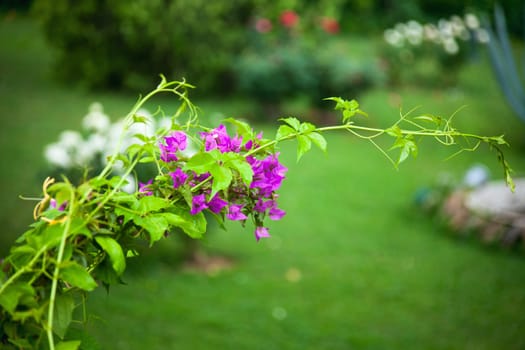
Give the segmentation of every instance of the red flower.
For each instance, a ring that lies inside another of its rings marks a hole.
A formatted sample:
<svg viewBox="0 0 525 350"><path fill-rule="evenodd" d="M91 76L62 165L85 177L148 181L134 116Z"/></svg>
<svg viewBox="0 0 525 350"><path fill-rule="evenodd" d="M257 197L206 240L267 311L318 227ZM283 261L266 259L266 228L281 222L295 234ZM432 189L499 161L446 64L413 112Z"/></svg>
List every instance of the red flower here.
<svg viewBox="0 0 525 350"><path fill-rule="evenodd" d="M266 18L258 18L255 24L255 28L257 32L262 33L266 33L272 30L272 24L270 20Z"/></svg>
<svg viewBox="0 0 525 350"><path fill-rule="evenodd" d="M321 26L324 31L330 34L334 34L338 33L340 29L338 21L336 19L329 17L323 17L321 20Z"/></svg>
<svg viewBox="0 0 525 350"><path fill-rule="evenodd" d="M287 10L283 12L282 13L280 17L280 21L282 25L288 28L292 28L296 25L299 20L299 16L293 11L291 10Z"/></svg>

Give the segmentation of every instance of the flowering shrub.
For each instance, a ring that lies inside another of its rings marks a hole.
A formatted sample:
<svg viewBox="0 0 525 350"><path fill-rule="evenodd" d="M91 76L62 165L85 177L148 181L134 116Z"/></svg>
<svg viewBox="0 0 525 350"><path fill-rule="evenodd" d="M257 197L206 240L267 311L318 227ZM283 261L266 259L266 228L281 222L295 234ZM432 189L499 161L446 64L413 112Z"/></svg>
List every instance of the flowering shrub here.
<svg viewBox="0 0 525 350"><path fill-rule="evenodd" d="M263 105L278 105L285 99L296 96L307 96L311 105L317 106L324 96L347 94L355 95L369 87L382 83L382 72L373 60L349 56L351 48L347 40L339 37L339 22L334 18L325 15L311 19L300 17L295 11L285 10L275 19L260 17L254 20L250 35L251 44L234 62L233 68L239 91L255 99Z"/></svg>
<svg viewBox="0 0 525 350"><path fill-rule="evenodd" d="M328 98L342 114L341 125L319 127L292 117L284 119L273 139L267 139L244 122L230 118L218 127L208 128L199 123L195 108L187 97L188 84L184 82L168 82L163 79L157 88L138 101L121 124L123 130L106 165L97 175L87 178L76 187L66 178L58 182L48 177L43 185L43 196L34 208L34 222L18 240L0 266L0 344L3 349L78 349L82 342L68 332L73 321L74 311L78 305L85 305L86 294L100 285L107 287L119 281L126 268L126 259L137 256L136 245L138 241L145 241L152 245L170 233L185 234L193 238L201 238L208 228L205 212L209 212L220 222L231 220L246 224L252 222L256 241L270 236L265 220L280 220L285 213L278 205L278 190L285 178L287 168L279 162L279 142L296 138L298 160L314 145L326 152L327 144L321 133L332 131L346 131L373 144L396 166L417 152L417 139L423 137L432 137L442 144L459 146L463 139L469 141L460 150L473 150L484 142L497 152L507 181L511 186L510 170L500 148L507 143L501 136L489 137L463 133L453 128L450 119L427 115L412 117L403 114L398 121L386 129L365 127L356 124L356 115L366 115L355 100L346 100L336 97ZM132 143L120 151L131 129L151 123L151 118L137 114L145 103L158 93L172 93L182 101L168 129L160 129L153 135L142 133L134 135L140 142ZM156 175L138 186L137 192L129 193L122 190L127 178L141 162L156 167ZM392 149L400 152L393 158L374 141L383 136L394 138ZM194 154L185 153L190 141L199 146ZM113 174L114 165L121 162L122 175ZM227 131L226 124L235 131Z"/></svg>
<svg viewBox="0 0 525 350"><path fill-rule="evenodd" d="M447 84L454 84L457 70L468 56L469 48L471 54L475 48L475 44L486 44L489 38L488 33L481 26L477 16L468 12L463 18L454 15L449 19L440 19L436 24L432 23L422 24L414 20L398 24L384 31L384 38L386 45L383 49L383 55L387 63L391 82L413 82L421 83L427 82Z"/></svg>

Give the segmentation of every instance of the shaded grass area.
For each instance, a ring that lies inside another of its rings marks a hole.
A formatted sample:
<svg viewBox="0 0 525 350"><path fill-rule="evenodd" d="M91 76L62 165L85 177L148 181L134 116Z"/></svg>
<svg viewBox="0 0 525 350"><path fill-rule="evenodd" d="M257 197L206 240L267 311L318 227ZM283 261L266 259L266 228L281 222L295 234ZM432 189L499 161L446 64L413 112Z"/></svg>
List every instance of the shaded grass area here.
<svg viewBox="0 0 525 350"><path fill-rule="evenodd" d="M486 246L472 239L453 235L437 223L419 213L412 203L414 191L433 182L437 173L447 171L459 177L470 164L483 161L499 177L495 156L485 148L444 161L453 152L429 142L422 142L419 160L411 160L397 171L370 145L344 134L329 135L329 152L325 155L318 151L307 154L302 162L296 165L293 142L282 146L283 161L289 168L288 178L282 188L280 202L289 215L271 225L272 238L256 244L250 226L245 229L232 223L225 232L214 229L202 243L208 253L233 258L234 267L218 274L207 275L183 270L180 264L180 242L173 236L131 263L124 279L126 285L113 286L108 296L101 288L89 297L91 320L102 319L101 323L89 322L89 326L102 349L208 349L212 348L257 349L521 349L525 347L525 278L522 253ZM44 164L41 149L65 128L79 129L81 119L91 101L100 101L111 116L120 117L126 113L135 100L135 96L110 93L89 93L76 88L56 84L50 78L48 68L52 58L33 23L25 20L0 23L0 97L1 188L4 200L0 203L1 253L31 219L32 203L18 200L18 194L38 194ZM422 111L449 116L464 104L468 106L457 117L458 127L486 134L506 134L515 146L508 151L509 160L519 175L523 171L520 139L525 130L505 105L485 64L465 68L458 90L435 91L404 88L396 91L374 90L361 98L362 107L372 116L365 123L384 126L396 120L399 104L405 110L421 104ZM229 101L196 101L208 115L218 111L238 117L249 110L249 103ZM275 126L265 126L265 132L273 132ZM174 104L161 100L168 110Z"/></svg>

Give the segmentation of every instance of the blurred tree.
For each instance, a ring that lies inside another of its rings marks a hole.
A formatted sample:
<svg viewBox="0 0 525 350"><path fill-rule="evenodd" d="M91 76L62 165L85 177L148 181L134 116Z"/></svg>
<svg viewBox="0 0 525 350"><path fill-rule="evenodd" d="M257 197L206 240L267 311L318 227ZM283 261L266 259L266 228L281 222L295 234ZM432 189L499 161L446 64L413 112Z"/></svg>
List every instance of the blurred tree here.
<svg viewBox="0 0 525 350"><path fill-rule="evenodd" d="M9 11L13 10L20 11L25 11L29 10L30 6L31 6L32 0L2 0L0 3L0 11Z"/></svg>
<svg viewBox="0 0 525 350"><path fill-rule="evenodd" d="M254 0L219 0L212 2L204 0L139 0L131 1L117 0L110 2L99 0L87 0L80 2L73 0L36 0L32 11L40 21L50 44L57 49L56 70L60 77L69 82L79 81L92 88L102 87L119 88L124 87L143 88L156 82L160 73L179 80L182 76L206 90L223 91L228 88L227 62L241 47L245 39L244 28L253 11Z"/></svg>

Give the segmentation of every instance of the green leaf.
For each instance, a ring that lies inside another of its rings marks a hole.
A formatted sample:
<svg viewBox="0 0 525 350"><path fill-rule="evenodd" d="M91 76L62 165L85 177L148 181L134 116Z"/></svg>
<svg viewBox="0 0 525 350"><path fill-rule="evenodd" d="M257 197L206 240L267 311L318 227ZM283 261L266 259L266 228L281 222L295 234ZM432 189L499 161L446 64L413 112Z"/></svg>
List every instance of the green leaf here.
<svg viewBox="0 0 525 350"><path fill-rule="evenodd" d="M367 114L359 109L359 103L355 100L345 100L339 97L331 97L324 100L331 100L336 102L335 110L342 110L343 118L343 123L345 123L352 117L356 114L360 114L367 117Z"/></svg>
<svg viewBox="0 0 525 350"><path fill-rule="evenodd" d="M27 283L21 282L14 282L6 287L0 295L0 305L11 314L14 312L21 299L26 296L30 296L31 297L35 295L35 292L32 286Z"/></svg>
<svg viewBox="0 0 525 350"><path fill-rule="evenodd" d="M298 135L297 138L298 145L297 152L297 161L299 161L302 156L311 149L311 139L306 136L302 135Z"/></svg>
<svg viewBox="0 0 525 350"><path fill-rule="evenodd" d="M142 116L135 114L133 116L133 123L141 123L145 124L149 121L148 120L145 116Z"/></svg>
<svg viewBox="0 0 525 350"><path fill-rule="evenodd" d="M71 261L63 262L63 265L60 270L60 274L59 277L66 282L71 285L87 291L92 291L97 287L97 283L84 267L75 262Z"/></svg>
<svg viewBox="0 0 525 350"><path fill-rule="evenodd" d="M34 256L37 250L41 249L41 245L32 239L27 243L31 245L24 245L16 246L11 249L10 254L8 258L10 263L15 267L20 268L28 263Z"/></svg>
<svg viewBox="0 0 525 350"><path fill-rule="evenodd" d="M169 201L163 198L152 196L145 196L140 198L137 204L132 208L137 211L138 211L140 215L145 215L149 213L161 210L170 206Z"/></svg>
<svg viewBox="0 0 525 350"><path fill-rule="evenodd" d="M67 341L63 341L57 344L56 345L55 349L58 350L78 350L81 344L81 341L79 340L71 340Z"/></svg>
<svg viewBox="0 0 525 350"><path fill-rule="evenodd" d="M339 97L329 97L324 99L324 100L328 100L336 102L336 104L334 108L336 110L341 110L345 108L345 100Z"/></svg>
<svg viewBox="0 0 525 350"><path fill-rule="evenodd" d="M112 201L119 203L127 203L135 205L138 201L135 195L126 193L124 192L116 192L111 198Z"/></svg>
<svg viewBox="0 0 525 350"><path fill-rule="evenodd" d="M139 163L151 163L155 161L155 158L151 156L145 156L147 157L142 157L139 161Z"/></svg>
<svg viewBox="0 0 525 350"><path fill-rule="evenodd" d="M304 122L300 124L300 126L299 131L304 134L309 133L315 130L316 128L314 124L308 122Z"/></svg>
<svg viewBox="0 0 525 350"><path fill-rule="evenodd" d="M37 241L41 241L40 245L46 245L50 248L55 246L59 244L62 236L64 233L64 226L60 224L55 224L53 225L47 225L43 231L41 237Z"/></svg>
<svg viewBox="0 0 525 350"><path fill-rule="evenodd" d="M165 232L169 230L169 226L168 222L161 212L158 214L153 214L142 217L137 217L132 220L139 226L145 229L149 233L150 237L150 246L155 242L159 240L163 237Z"/></svg>
<svg viewBox="0 0 525 350"><path fill-rule="evenodd" d="M71 199L71 193L73 190L73 188L71 184L64 182L57 182L52 185L48 188L48 192L53 194L53 197L56 199L58 203L62 203L67 200Z"/></svg>
<svg viewBox="0 0 525 350"><path fill-rule="evenodd" d="M128 157L134 158L137 154L141 154L143 151L142 145L136 144L132 144L126 149L126 153L130 156ZM141 141L145 142L149 141L148 138L144 137L144 139L141 139ZM140 139L139 134L136 134L135 137L137 137Z"/></svg>
<svg viewBox="0 0 525 350"><path fill-rule="evenodd" d="M253 138L253 131L251 127L248 123L232 118L226 118L225 121L236 126L236 130L239 135L243 137L244 140L248 140Z"/></svg>
<svg viewBox="0 0 525 350"><path fill-rule="evenodd" d="M96 235L95 240L108 255L111 261L112 266L115 271L117 275L121 275L124 271L126 267L125 255L124 254L121 245L114 239L108 236L104 235Z"/></svg>
<svg viewBox="0 0 525 350"><path fill-rule="evenodd" d="M123 224L125 224L133 220L137 217L138 217L142 216L135 211L135 210L122 207L115 207L114 211L117 216L122 216L123 218Z"/></svg>
<svg viewBox="0 0 525 350"><path fill-rule="evenodd" d="M96 279L101 281L103 285L107 292L109 292L109 286L113 284L119 283L122 281L116 273L113 267L112 267L110 259L103 259L96 267L94 271L93 270L93 275L96 276Z"/></svg>
<svg viewBox="0 0 525 350"><path fill-rule="evenodd" d="M208 171L210 166L211 166L217 162L215 157L212 154L212 152L203 152L195 154L192 158L190 158L182 170L191 170L196 172L200 174L204 173Z"/></svg>
<svg viewBox="0 0 525 350"><path fill-rule="evenodd" d="M286 118L281 118L280 120L292 127L295 131L299 131L301 123L300 122L297 118L293 117L290 117Z"/></svg>
<svg viewBox="0 0 525 350"><path fill-rule="evenodd" d="M325 138L320 133L316 132L312 132L307 135L307 136L314 144L324 152L328 151L327 150L327 142Z"/></svg>
<svg viewBox="0 0 525 350"><path fill-rule="evenodd" d="M236 159L230 161L229 163L233 168L237 170L242 179L244 183L248 186L251 184L253 177L253 170L249 163L247 162L245 157L240 156Z"/></svg>
<svg viewBox="0 0 525 350"><path fill-rule="evenodd" d="M397 164L399 164L406 160L411 153L414 157L417 156L417 151L418 151L416 143L414 142L412 137L408 136L404 137L398 137L393 145L390 149L391 150L397 148L401 148L400 154L398 159Z"/></svg>
<svg viewBox="0 0 525 350"><path fill-rule="evenodd" d="M72 316L75 306L74 298L68 293L64 294L60 294L56 296L53 323L53 332L58 335L62 340L66 334L70 324L72 320Z"/></svg>
<svg viewBox="0 0 525 350"><path fill-rule="evenodd" d="M389 135L394 137L398 137L399 138L403 136L402 132L399 126L397 125L393 125L393 126L387 129L385 129L385 132Z"/></svg>
<svg viewBox="0 0 525 350"><path fill-rule="evenodd" d="M425 121L430 122L439 126L441 124L442 120L442 118L438 116L436 116L429 114L424 114L413 118L416 120L421 120Z"/></svg>
<svg viewBox="0 0 525 350"><path fill-rule="evenodd" d="M124 168L125 168L129 167L131 163L129 159L125 154L120 153L115 156L115 160L119 160L121 161Z"/></svg>
<svg viewBox="0 0 525 350"><path fill-rule="evenodd" d="M186 207L175 207L173 211L174 214L181 218L176 220L182 220L177 224L172 224L180 228L189 236L193 238L201 238L204 234L206 230L207 224L206 218L202 212L195 215L192 215ZM163 213L163 215L167 213Z"/></svg>
<svg viewBox="0 0 525 350"><path fill-rule="evenodd" d="M212 187L212 191L210 195L210 199L214 197L216 193L229 187L231 183L233 178L232 174L231 169L217 164L213 164L215 165L209 169L209 171L213 178Z"/></svg>
<svg viewBox="0 0 525 350"><path fill-rule="evenodd" d="M298 132L288 125L281 125L278 129L276 135L276 140L280 140L289 136L297 133Z"/></svg>

